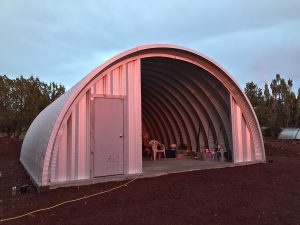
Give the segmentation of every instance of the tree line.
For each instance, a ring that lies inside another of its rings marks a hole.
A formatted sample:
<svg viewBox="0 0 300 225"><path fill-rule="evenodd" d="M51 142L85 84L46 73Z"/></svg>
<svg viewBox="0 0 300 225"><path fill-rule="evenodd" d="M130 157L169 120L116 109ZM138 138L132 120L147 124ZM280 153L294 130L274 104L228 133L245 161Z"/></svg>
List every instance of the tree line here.
<svg viewBox="0 0 300 225"><path fill-rule="evenodd" d="M63 85L54 83L55 82L47 83L43 82L36 78L32 76L27 79L22 76L14 79L10 79L5 75L0 75L0 132L6 136L19 138L22 133L26 132L32 122L37 115L48 105L56 99L65 92L65 88Z"/></svg>
<svg viewBox="0 0 300 225"><path fill-rule="evenodd" d="M280 130L281 128L292 127L300 127L300 89L299 87L296 95L292 89L293 85L293 81L290 79L286 80L279 75L281 74L276 74L276 78L272 80L270 84L265 84L263 89L253 82L247 82L244 90L250 101L255 111L261 126L266 127L272 128L275 130Z"/></svg>

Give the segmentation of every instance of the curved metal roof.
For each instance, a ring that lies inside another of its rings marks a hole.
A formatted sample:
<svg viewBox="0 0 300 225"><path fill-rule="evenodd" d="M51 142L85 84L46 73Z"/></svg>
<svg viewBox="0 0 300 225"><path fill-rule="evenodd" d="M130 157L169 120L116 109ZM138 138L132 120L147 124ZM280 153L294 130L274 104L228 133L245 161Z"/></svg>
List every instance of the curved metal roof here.
<svg viewBox="0 0 300 225"><path fill-rule="evenodd" d="M67 112L72 105L74 101L87 91L87 86L104 71L120 62L136 58L142 59L142 73L145 74L142 79L142 92L146 97L143 103L147 109L143 111L143 121L148 130L154 135L158 135L163 136L166 141L172 141L176 135L182 136L187 144L196 139L190 135L197 132L188 133L188 130L197 130L196 125L200 119L204 126L218 126L216 121L222 121L221 125L225 131L224 135L228 137L224 140L231 140L229 129L231 129L231 124L228 120L229 109L224 102L226 101L226 94L221 94L227 92L235 97L249 123L249 128L255 134L253 140L254 146L264 149L257 119L249 101L235 80L218 64L204 55L189 49L173 45L164 45L144 45L124 52L109 60L91 72L67 92L41 112L31 125L25 137L22 148L20 160L30 173L32 177L38 185L47 185L49 167L53 146L61 124ZM206 78L195 79L187 74L182 72L186 66L186 62L194 66L189 65L189 73L197 73L196 68L202 68L203 73ZM154 114L149 113L153 105L160 106L168 113ZM162 67L155 66L162 58L166 58ZM182 121L181 126L176 125L175 116L177 120ZM166 125L173 127L173 130L165 130ZM155 131L154 126L156 125L162 129ZM214 88L219 88L221 91L214 93ZM214 75L210 78L204 74ZM154 57L160 57L159 61ZM168 105L163 103L168 101ZM149 123L154 120L154 124ZM189 90L183 92L180 90Z"/></svg>
<svg viewBox="0 0 300 225"><path fill-rule="evenodd" d="M300 140L300 128L284 128L286 129L282 130L279 136L279 139L296 139Z"/></svg>

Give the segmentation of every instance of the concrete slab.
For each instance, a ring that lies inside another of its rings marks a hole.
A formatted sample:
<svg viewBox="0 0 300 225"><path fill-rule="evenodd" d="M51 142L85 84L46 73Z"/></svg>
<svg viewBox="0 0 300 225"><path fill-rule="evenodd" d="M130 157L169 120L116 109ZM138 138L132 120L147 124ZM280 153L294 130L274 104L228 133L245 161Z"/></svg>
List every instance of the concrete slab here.
<svg viewBox="0 0 300 225"><path fill-rule="evenodd" d="M244 162L240 163L224 162L207 160L207 161L198 160L190 157L185 158L170 158L153 161L151 160L143 160L143 173L141 174L121 175L107 176L81 180L76 180L67 182L59 183L60 182L55 183L53 182L48 188L52 189L54 188L70 186L75 186L88 185L98 183L116 181L121 181L125 180L134 179L138 177L140 178L153 177L165 175L173 173L177 173L184 172L200 170L213 169L229 167L243 166L258 163L263 163L259 161Z"/></svg>
<svg viewBox="0 0 300 225"><path fill-rule="evenodd" d="M201 170L217 168L222 168L236 166L236 164L229 162L212 161L210 160L205 161L199 160L192 158L188 157L190 158L183 158L179 159L175 158L170 158L153 161L147 160L143 160L143 173L140 177L152 177L159 176L172 173L177 173L190 171Z"/></svg>

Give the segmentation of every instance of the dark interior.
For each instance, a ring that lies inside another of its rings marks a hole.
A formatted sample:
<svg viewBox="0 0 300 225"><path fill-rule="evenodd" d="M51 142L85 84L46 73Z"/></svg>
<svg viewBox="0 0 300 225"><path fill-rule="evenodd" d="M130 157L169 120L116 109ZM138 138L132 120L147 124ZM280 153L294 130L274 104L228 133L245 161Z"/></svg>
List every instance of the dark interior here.
<svg viewBox="0 0 300 225"><path fill-rule="evenodd" d="M143 58L141 63L142 105L142 114L143 136L144 141L155 139L169 147L173 143L179 145L184 144L190 146L194 150L215 148L216 144L230 151L232 150L232 136L230 116L230 101L228 90L215 77L203 69L197 66L187 62L175 59L160 57Z"/></svg>

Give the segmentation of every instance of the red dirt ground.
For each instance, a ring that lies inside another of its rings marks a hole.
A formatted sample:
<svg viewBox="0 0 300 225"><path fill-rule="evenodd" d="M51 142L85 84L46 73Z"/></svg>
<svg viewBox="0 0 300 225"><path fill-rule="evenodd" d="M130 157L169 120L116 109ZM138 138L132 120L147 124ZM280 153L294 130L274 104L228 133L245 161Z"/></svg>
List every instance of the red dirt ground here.
<svg viewBox="0 0 300 225"><path fill-rule="evenodd" d="M300 224L300 143L269 141L266 143L267 163L231 168L206 170L174 174L153 178L139 179L125 187L102 195L61 206L52 210L36 213L16 220L0 223L5 224L148 224L220 224L224 225L245 224ZM39 193L35 190L18 159L21 145L20 141L0 137L0 170L2 174L0 181L0 219L16 216L34 210L50 206L64 201L105 190L115 187L126 182L111 182L79 187L60 188ZM19 187L24 184L28 184L32 187L29 193L23 194L17 193L16 197L11 197L11 186Z"/></svg>

